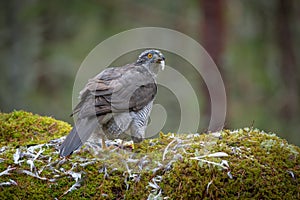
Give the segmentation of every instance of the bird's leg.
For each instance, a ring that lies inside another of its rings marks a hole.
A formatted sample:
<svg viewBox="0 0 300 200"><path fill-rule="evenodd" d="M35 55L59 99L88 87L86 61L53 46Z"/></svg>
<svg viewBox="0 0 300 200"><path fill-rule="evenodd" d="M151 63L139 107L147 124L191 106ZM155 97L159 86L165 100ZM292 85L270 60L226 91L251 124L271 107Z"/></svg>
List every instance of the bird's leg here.
<svg viewBox="0 0 300 200"><path fill-rule="evenodd" d="M107 146L106 145L104 136L101 136L102 144L102 149L105 150L107 149Z"/></svg>
<svg viewBox="0 0 300 200"><path fill-rule="evenodd" d="M121 144L121 148L125 147L124 146L124 140L122 140Z"/></svg>

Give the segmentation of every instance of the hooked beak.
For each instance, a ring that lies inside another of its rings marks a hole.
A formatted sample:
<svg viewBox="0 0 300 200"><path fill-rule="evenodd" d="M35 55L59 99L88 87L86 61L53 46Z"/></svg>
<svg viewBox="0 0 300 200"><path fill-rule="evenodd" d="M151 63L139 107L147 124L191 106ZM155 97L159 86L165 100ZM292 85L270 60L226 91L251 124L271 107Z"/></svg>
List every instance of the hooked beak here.
<svg viewBox="0 0 300 200"><path fill-rule="evenodd" d="M163 71L165 67L165 61L163 59L160 63L162 68Z"/></svg>
<svg viewBox="0 0 300 200"><path fill-rule="evenodd" d="M161 67L163 71L165 67L165 59L166 58L162 57L160 58L155 62L158 63L162 66Z"/></svg>

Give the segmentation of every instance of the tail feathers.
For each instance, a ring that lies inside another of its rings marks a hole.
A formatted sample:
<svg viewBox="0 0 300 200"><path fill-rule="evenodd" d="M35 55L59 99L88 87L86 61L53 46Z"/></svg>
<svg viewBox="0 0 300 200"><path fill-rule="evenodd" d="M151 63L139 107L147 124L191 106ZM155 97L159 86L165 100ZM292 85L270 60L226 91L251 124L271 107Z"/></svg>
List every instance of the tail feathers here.
<svg viewBox="0 0 300 200"><path fill-rule="evenodd" d="M88 139L91 135L95 129L97 127L98 123L97 119L94 117L92 118L88 118L82 119L77 121L76 124L59 148L60 150L60 156L64 157L67 156L71 155L74 151L80 148Z"/></svg>
<svg viewBox="0 0 300 200"><path fill-rule="evenodd" d="M74 151L81 147L83 143L79 136L75 127L74 127L59 148L60 150L60 156L64 157L67 156L71 155Z"/></svg>

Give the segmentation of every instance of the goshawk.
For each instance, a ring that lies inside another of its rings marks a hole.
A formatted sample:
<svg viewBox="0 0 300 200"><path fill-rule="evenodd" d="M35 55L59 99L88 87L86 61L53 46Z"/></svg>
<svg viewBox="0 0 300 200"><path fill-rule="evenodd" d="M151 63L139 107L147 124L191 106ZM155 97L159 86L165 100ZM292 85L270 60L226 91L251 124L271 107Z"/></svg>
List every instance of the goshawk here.
<svg viewBox="0 0 300 200"><path fill-rule="evenodd" d="M117 139L128 140L132 139L134 143L141 142L145 137L145 131L155 96L157 92L156 77L160 69L164 70L165 59L162 53L157 50L146 50L140 54L136 62L120 67L112 67L106 69L93 78L89 80L85 87L80 93L80 101L73 111L72 116L77 114L77 119L74 127L59 148L61 156L67 156L71 154L80 147L89 139L92 134L96 135L102 139L102 147L105 147L104 139Z"/></svg>

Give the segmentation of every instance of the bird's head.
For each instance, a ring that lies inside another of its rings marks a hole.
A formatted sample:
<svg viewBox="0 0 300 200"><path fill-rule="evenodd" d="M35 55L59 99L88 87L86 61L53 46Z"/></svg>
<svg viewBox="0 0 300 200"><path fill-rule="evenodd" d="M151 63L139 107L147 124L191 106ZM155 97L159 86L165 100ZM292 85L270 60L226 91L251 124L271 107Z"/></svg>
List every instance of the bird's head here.
<svg viewBox="0 0 300 200"><path fill-rule="evenodd" d="M165 59L164 55L158 50L152 49L151 50L147 50L141 53L138 58L137 63L138 64L140 64L145 65L145 66L150 68L150 70L154 70L157 74L156 69L157 71L160 67L163 71L164 70L165 64Z"/></svg>

